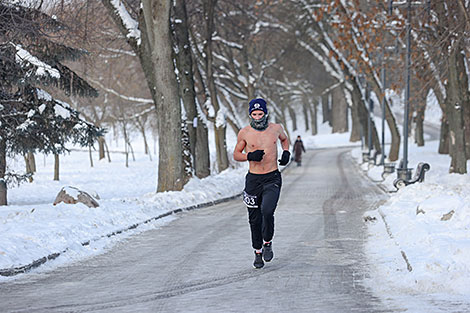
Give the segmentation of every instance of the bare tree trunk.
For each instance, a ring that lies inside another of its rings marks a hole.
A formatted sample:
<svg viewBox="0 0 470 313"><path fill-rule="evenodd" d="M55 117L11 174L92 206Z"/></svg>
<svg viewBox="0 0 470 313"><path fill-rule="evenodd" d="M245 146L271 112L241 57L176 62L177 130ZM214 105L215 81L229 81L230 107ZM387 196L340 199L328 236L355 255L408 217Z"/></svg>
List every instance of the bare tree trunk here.
<svg viewBox="0 0 470 313"><path fill-rule="evenodd" d="M449 123L450 146L449 150L451 158L450 173L456 173L463 174L467 172L466 164L465 143L465 137L463 115L463 106L467 104L464 95L466 92L466 87L460 84L462 77L466 77L466 74L460 75L461 73L465 73L463 55L460 50L460 45L457 45L451 52L447 62L449 74L448 81L446 87L446 113Z"/></svg>
<svg viewBox="0 0 470 313"><path fill-rule="evenodd" d="M302 110L304 118L305 131L308 131L310 127L309 122L309 109L308 105L306 105L303 101L302 106Z"/></svg>
<svg viewBox="0 0 470 313"><path fill-rule="evenodd" d="M214 77L213 67L212 44L212 38L214 27L214 13L217 0L203 0L204 12L204 17L206 24L206 43L205 47L206 59L206 72L208 88L210 96L211 103L215 110L216 120L214 123L214 127L216 146L216 152L218 168L219 172L225 170L229 165L226 147L226 125L225 118L220 111L221 109L218 100Z"/></svg>
<svg viewBox="0 0 470 313"><path fill-rule="evenodd" d="M143 133L144 147L144 154L148 155L150 154L149 152L149 148L145 134L145 132ZM151 157L150 158L151 160Z"/></svg>
<svg viewBox="0 0 470 313"><path fill-rule="evenodd" d="M0 140L0 206L9 204L7 202L7 187L5 178L6 170L6 143L1 137Z"/></svg>
<svg viewBox="0 0 470 313"><path fill-rule="evenodd" d="M318 117L317 110L318 104L316 101L312 101L312 103L310 107L311 109L311 119L312 127L311 125L312 135L317 135L318 133L318 125L317 120L318 122Z"/></svg>
<svg viewBox="0 0 470 313"><path fill-rule="evenodd" d="M197 63L196 57L192 52L191 54L193 63L194 85L196 91L196 86L200 92L195 94L197 102L196 101L197 117L197 121L196 119L195 124L197 134L195 158L195 173L198 178L203 178L210 175L210 156L208 134L208 126L205 119L203 118L206 114L201 106L206 100L205 88L204 82Z"/></svg>
<svg viewBox="0 0 470 313"><path fill-rule="evenodd" d="M399 154L400 144L401 138L397 126L395 118L390 108L389 101L385 98L385 118L391 134L391 144L390 151L388 157L391 162L398 160ZM372 79L372 86L376 94L381 94L382 91L376 81Z"/></svg>
<svg viewBox="0 0 470 313"><path fill-rule="evenodd" d="M395 118L391 110L387 100L385 102L386 115L385 118L391 134L391 143L389 155L388 157L391 162L398 160L401 139L400 136L397 126Z"/></svg>
<svg viewBox="0 0 470 313"><path fill-rule="evenodd" d="M159 102L156 91L156 74L155 72L156 68L153 62L152 51L154 44L153 32L155 27L152 13L150 0L142 0L142 3L138 17L139 29L141 33L141 38L140 43L134 38L129 35L127 27L121 17L121 13L114 7L111 0L101 0L101 1L108 11L110 16L111 16L130 46L138 57L150 92L156 109L158 109Z"/></svg>
<svg viewBox="0 0 470 313"><path fill-rule="evenodd" d="M353 86L353 90L352 94L353 98L353 103L357 103L358 107L357 110L358 116L361 126L363 130L363 136L367 136L365 135L368 134L368 125L369 113L364 102L358 86L355 81L351 80ZM371 128L372 136L372 145L375 150L379 153L381 153L381 148L379 139L377 131L375 127L375 123L372 121L371 125L372 129ZM366 139L366 146L368 143ZM397 153L397 159L398 157L398 151ZM388 157L393 160L390 156Z"/></svg>
<svg viewBox="0 0 470 313"><path fill-rule="evenodd" d="M228 168L229 162L228 163L228 158L226 150L226 140L225 142L226 134L226 127L220 127L214 126L215 134L215 139L216 147L219 147L219 149L216 149L218 164L218 171L220 172Z"/></svg>
<svg viewBox="0 0 470 313"><path fill-rule="evenodd" d="M287 125L286 112L285 114L286 108L285 100L281 99L280 109L281 113L281 115L276 118L279 119L275 122L284 126L285 127L285 131L287 135L288 138L291 138Z"/></svg>
<svg viewBox="0 0 470 313"><path fill-rule="evenodd" d="M350 80L351 84L353 85L353 89L351 93L353 101L355 105L355 114L357 114L357 119L359 123L358 127L360 136L361 138L361 132L362 130L362 135L365 139L365 137L368 132L368 120L367 114L368 116L367 110L364 105L363 98L359 88L355 80Z"/></svg>
<svg viewBox="0 0 470 313"><path fill-rule="evenodd" d="M347 103L344 96L343 90L340 85L332 91L332 96L331 113L330 117L332 126L332 133L343 133L348 131L348 108Z"/></svg>
<svg viewBox="0 0 470 313"><path fill-rule="evenodd" d="M227 122L230 126L235 134L238 134L241 129L235 122L234 120L229 117L227 117L226 120Z"/></svg>
<svg viewBox="0 0 470 313"><path fill-rule="evenodd" d="M438 152L440 154L449 154L449 125L446 117L444 116L443 116L441 121L440 134L440 138Z"/></svg>
<svg viewBox="0 0 470 313"><path fill-rule="evenodd" d="M88 147L89 152L90 166L93 167L93 160L91 146Z"/></svg>
<svg viewBox="0 0 470 313"><path fill-rule="evenodd" d="M125 165L127 169L129 166L129 154L127 142L125 144Z"/></svg>
<svg viewBox="0 0 470 313"><path fill-rule="evenodd" d="M99 160L105 158L105 147L104 149L105 144L105 140L104 136L100 136L102 137L98 137L97 142L98 140L99 154Z"/></svg>
<svg viewBox="0 0 470 313"><path fill-rule="evenodd" d="M287 105L288 111L292 121L292 130L295 132L297 129L297 125L296 114L292 107L288 105L288 107Z"/></svg>
<svg viewBox="0 0 470 313"><path fill-rule="evenodd" d="M330 120L330 115L329 98L329 94L325 94L321 96L322 109L322 113L323 119L322 123L329 122Z"/></svg>
<svg viewBox="0 0 470 313"><path fill-rule="evenodd" d="M463 108L463 121L464 125L465 145L465 152L467 160L469 160L470 158L470 104L467 103Z"/></svg>
<svg viewBox="0 0 470 313"><path fill-rule="evenodd" d="M151 160L152 162L152 158L150 153L150 149L148 143L147 137L146 135L145 122L140 119L137 119L136 122L137 127L139 130L141 132L144 143L144 154L149 155L150 162Z"/></svg>
<svg viewBox="0 0 470 313"><path fill-rule="evenodd" d="M130 141L128 141L128 145L131 152L132 157L134 162L136 161L134 151Z"/></svg>
<svg viewBox="0 0 470 313"><path fill-rule="evenodd" d="M310 126L312 135L316 135L318 133L317 124L317 108L316 110L317 103L313 101L310 104L307 97L307 96L304 95L302 98L303 100L303 106L307 108L310 113L310 121L311 125Z"/></svg>
<svg viewBox="0 0 470 313"><path fill-rule="evenodd" d="M208 129L206 125L199 117L197 121L197 126L196 128L197 134L195 166L195 173L198 178L202 178L206 177L210 175L210 161L209 150L208 133Z"/></svg>
<svg viewBox="0 0 470 313"><path fill-rule="evenodd" d="M351 93L352 103L353 103L351 109L351 116L352 124L350 137L349 141L352 142L356 142L361 140L361 124L358 115L358 108L359 104L355 102L357 101L356 97L354 97L350 91L346 91Z"/></svg>
<svg viewBox="0 0 470 313"><path fill-rule="evenodd" d="M123 131L124 139L125 157L126 162L125 163L126 169L129 165L128 161L129 157L128 140L127 130L124 122L122 122Z"/></svg>
<svg viewBox="0 0 470 313"><path fill-rule="evenodd" d="M465 152L467 160L469 160L470 158L470 97L466 87L465 89L466 84L468 84L468 76L465 71L461 72L462 78L460 81L461 87L460 89L463 94L464 101L462 102L463 112L464 133L465 147Z"/></svg>
<svg viewBox="0 0 470 313"><path fill-rule="evenodd" d="M112 17L132 48L139 58L153 100L156 108L158 119L159 148L158 183L157 191L182 190L185 179L183 177L183 155L181 120L181 108L179 104L178 90L173 63L172 52L173 45L170 32L170 18L171 0L158 1L142 0L138 19L141 42L136 41L135 37L128 36L128 30L119 13L114 7L110 0L102 0L103 4L107 7Z"/></svg>
<svg viewBox="0 0 470 313"><path fill-rule="evenodd" d="M216 154L217 158L218 170L220 172L228 168L229 164L226 143L226 124L223 125L218 127L214 124L215 139L216 147Z"/></svg>
<svg viewBox="0 0 470 313"><path fill-rule="evenodd" d="M58 154L54 154L54 176L53 180L55 181L59 181L59 168L60 164L59 160L59 156Z"/></svg>
<svg viewBox="0 0 470 313"><path fill-rule="evenodd" d="M156 149L157 145L157 140L155 135L153 138L154 140L154 145L153 146L154 150L153 148L154 152L154 155L156 155L157 151Z"/></svg>
<svg viewBox="0 0 470 313"><path fill-rule="evenodd" d="M178 49L178 53L175 53L176 66L178 70L179 78L179 94L182 100L185 110L186 120L183 135L183 149L188 151L183 156L185 167L185 181L189 180L193 173L193 168L195 168L196 154L197 131L194 124L194 120L197 119L197 113L192 66L191 49L189 38L186 5L185 0L177 0L173 2L174 20L179 22L173 23L174 29L174 41Z"/></svg>
<svg viewBox="0 0 470 313"><path fill-rule="evenodd" d="M146 135L145 126L140 124L139 123L139 128L142 135L142 136L144 143L144 154L149 154L149 147Z"/></svg>
<svg viewBox="0 0 470 313"><path fill-rule="evenodd" d="M145 146L146 154L148 154L150 162L151 160L152 162L152 154L150 153L150 149L148 143L149 142L145 142Z"/></svg>
<svg viewBox="0 0 470 313"><path fill-rule="evenodd" d="M459 30L455 30L458 37L449 37L446 32L444 42L446 49L441 53L447 53L444 58L445 70L447 70L447 82L445 85L446 92L445 107L445 116L447 120L449 129L449 153L451 158L451 162L449 172L463 174L467 172L466 163L467 159L466 152L464 121L463 115L465 112L464 108L469 105L468 84L468 77L465 66L464 55L462 51L464 48L464 39ZM458 20L463 23L464 16L455 7L449 6L444 2L437 2L433 3L441 29L445 29L454 28L451 24Z"/></svg>
<svg viewBox="0 0 470 313"><path fill-rule="evenodd" d="M415 131L415 142L416 142L418 146L424 146L425 142L424 141L424 129L423 125L424 121L425 108L426 107L421 104L420 106L419 104L416 112L415 123L416 126Z"/></svg>
<svg viewBox="0 0 470 313"><path fill-rule="evenodd" d="M104 141L104 143L105 149L107 154L108 162L111 162L111 160L108 146L107 145L106 141Z"/></svg>
<svg viewBox="0 0 470 313"><path fill-rule="evenodd" d="M33 172L32 172L28 156L28 154L25 154L24 157L25 164L26 170L25 168L26 174L30 174L29 178L28 176L28 180L31 184L33 182L33 178L32 176Z"/></svg>
<svg viewBox="0 0 470 313"><path fill-rule="evenodd" d="M153 21L152 30L152 50L156 75L155 80L157 88L157 99L160 99L157 112L160 117L158 133L159 133L159 153L158 186L157 191L180 190L183 188L185 180L183 170L183 157L181 115L181 108L179 100L177 83L173 63L172 52L173 54L169 21L171 5L171 0L166 0L157 2L148 0L143 0L144 9L152 15L150 20Z"/></svg>
<svg viewBox="0 0 470 313"><path fill-rule="evenodd" d="M415 91L417 98L416 105L415 126L416 124L415 131L415 141L418 146L425 146L424 133L424 121L427 102L427 97L431 88L426 85L420 80L416 80L415 84L420 89Z"/></svg>
<svg viewBox="0 0 470 313"><path fill-rule="evenodd" d="M36 173L37 169L36 168L36 163L34 153L30 152L28 152L27 157L28 155L28 160L32 173Z"/></svg>
<svg viewBox="0 0 470 313"><path fill-rule="evenodd" d="M249 44L248 46L244 45L241 52L243 58L243 62L241 66L241 72L244 77L245 77L246 83L246 94L249 100L255 98L255 88L253 84L254 83L251 83L250 77L251 73L250 68L251 67L249 55L247 50L251 48L251 50L254 50L253 49Z"/></svg>
<svg viewBox="0 0 470 313"><path fill-rule="evenodd" d="M183 172L184 172L182 177L183 179L183 185L185 185L193 176L193 159L190 147L190 140L188 131L186 123L186 121L183 121L182 126L182 150Z"/></svg>
<svg viewBox="0 0 470 313"><path fill-rule="evenodd" d="M374 150L375 150L380 154L382 153L381 146L377 130L375 126L375 123L373 119L371 124L372 124L373 127L372 128L372 143Z"/></svg>

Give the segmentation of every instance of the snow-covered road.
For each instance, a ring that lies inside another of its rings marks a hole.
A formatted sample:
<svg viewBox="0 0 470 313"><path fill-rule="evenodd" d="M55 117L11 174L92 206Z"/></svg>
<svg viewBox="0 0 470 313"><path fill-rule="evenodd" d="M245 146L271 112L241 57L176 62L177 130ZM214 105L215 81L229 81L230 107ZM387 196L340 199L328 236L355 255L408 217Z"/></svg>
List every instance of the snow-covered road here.
<svg viewBox="0 0 470 313"><path fill-rule="evenodd" d="M347 148L310 151L305 157L303 167L290 167L283 174L283 185L281 198L276 214L276 232L274 240L275 259L260 270L254 270L251 265L253 260L246 210L239 199L214 206L180 214L178 218L166 223L162 228L150 230L124 240L104 254L47 272L36 271L21 279L0 284L0 300L3 310L10 312L198 312L400 312L407 310L414 312L462 312L469 308L467 304L453 299L435 301L407 291L388 293L376 285L380 283L370 270L378 264L371 264L365 250L366 243L370 245L364 212L375 208L389 197L356 170ZM388 253L395 254L397 270L406 271L407 266L398 249L388 248Z"/></svg>
<svg viewBox="0 0 470 313"><path fill-rule="evenodd" d="M118 244L109 252L47 273L33 273L22 279L0 284L0 300L3 310L10 312L60 312L64 311L137 312L335 312L357 311L364 312L393 312L401 308L386 306L363 282L369 276L367 260L363 249L367 234L362 214L376 206L387 197L373 184L355 171L345 148L310 152L306 155L302 167L293 166L284 171L282 195L276 214L276 232L274 240L275 259L261 270L253 270L252 265L253 258L246 210L239 199L215 206L185 213L162 228L141 233Z"/></svg>

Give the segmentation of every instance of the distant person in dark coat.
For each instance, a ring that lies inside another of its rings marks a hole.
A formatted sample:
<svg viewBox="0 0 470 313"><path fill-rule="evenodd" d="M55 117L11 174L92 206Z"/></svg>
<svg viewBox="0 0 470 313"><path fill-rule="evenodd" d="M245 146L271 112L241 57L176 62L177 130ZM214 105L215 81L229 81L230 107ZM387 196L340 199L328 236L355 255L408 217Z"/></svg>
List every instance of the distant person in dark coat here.
<svg viewBox="0 0 470 313"><path fill-rule="evenodd" d="M293 151L294 156L294 160L297 164L297 166L301 166L302 156L302 152L306 152L302 141L300 135L298 135L296 140L294 144Z"/></svg>

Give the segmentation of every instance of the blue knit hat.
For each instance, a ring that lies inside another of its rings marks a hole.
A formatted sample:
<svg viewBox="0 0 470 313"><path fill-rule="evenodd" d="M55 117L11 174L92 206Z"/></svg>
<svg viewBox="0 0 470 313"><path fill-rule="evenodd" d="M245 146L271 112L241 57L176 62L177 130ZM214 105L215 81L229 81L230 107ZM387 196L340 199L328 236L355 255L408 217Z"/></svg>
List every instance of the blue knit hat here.
<svg viewBox="0 0 470 313"><path fill-rule="evenodd" d="M249 114L250 114L255 110L261 110L266 114L268 113L267 109L266 102L264 99L260 98L255 98L257 99L252 99L249 103Z"/></svg>

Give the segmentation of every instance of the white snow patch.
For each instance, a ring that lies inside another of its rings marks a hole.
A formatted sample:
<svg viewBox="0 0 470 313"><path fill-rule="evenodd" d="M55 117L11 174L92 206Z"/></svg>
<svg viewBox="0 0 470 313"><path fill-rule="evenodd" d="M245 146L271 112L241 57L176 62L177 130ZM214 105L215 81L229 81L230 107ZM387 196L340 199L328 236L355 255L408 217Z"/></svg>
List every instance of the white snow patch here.
<svg viewBox="0 0 470 313"><path fill-rule="evenodd" d="M32 65L37 67L36 72L36 76L43 76L47 74L52 77L58 79L60 78L60 74L58 70L45 63L41 61L36 57L32 55L27 51L19 45L14 45L17 51L15 57L16 62L22 65L24 65L28 63Z"/></svg>
<svg viewBox="0 0 470 313"><path fill-rule="evenodd" d="M132 39L132 37L136 39L138 45L142 44L141 43L141 33L139 29L139 25L137 21L133 19L125 7L123 1L119 0L110 0L111 4L113 5L116 10L117 13L121 19L124 25L128 31L127 37Z"/></svg>
<svg viewBox="0 0 470 313"><path fill-rule="evenodd" d="M36 91L38 99L49 101L52 101L53 98L52 97L49 93L41 89L37 88L36 87Z"/></svg>
<svg viewBox="0 0 470 313"><path fill-rule="evenodd" d="M70 118L71 115L69 110L68 110L61 105L56 104L54 107L54 109L56 116L59 116L63 118L63 119L67 119Z"/></svg>

